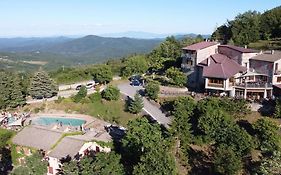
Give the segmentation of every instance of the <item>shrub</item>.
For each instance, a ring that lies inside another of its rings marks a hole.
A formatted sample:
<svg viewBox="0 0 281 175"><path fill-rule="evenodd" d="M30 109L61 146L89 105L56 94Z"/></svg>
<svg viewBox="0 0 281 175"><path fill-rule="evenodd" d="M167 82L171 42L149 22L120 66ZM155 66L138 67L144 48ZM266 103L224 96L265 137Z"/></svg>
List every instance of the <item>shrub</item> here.
<svg viewBox="0 0 281 175"><path fill-rule="evenodd" d="M89 98L91 101L92 102L101 101L102 97L100 93L98 92L96 92L92 94L89 96Z"/></svg>
<svg viewBox="0 0 281 175"><path fill-rule="evenodd" d="M170 68L166 71L166 76L171 79L171 82L170 83L177 86L182 87L186 85L187 81L187 76L180 70L176 68L172 67Z"/></svg>
<svg viewBox="0 0 281 175"><path fill-rule="evenodd" d="M158 94L160 90L160 87L158 83L153 82L149 82L145 87L145 91L146 97L147 95L150 99L155 100L158 98Z"/></svg>
<svg viewBox="0 0 281 175"><path fill-rule="evenodd" d="M112 100L118 100L120 96L120 90L118 88L111 85L109 85L102 93L102 97L107 100L111 101Z"/></svg>
<svg viewBox="0 0 281 175"><path fill-rule="evenodd" d="M66 98L59 96L58 95L58 99L54 101L56 102L55 103L59 104L60 103Z"/></svg>
<svg viewBox="0 0 281 175"><path fill-rule="evenodd" d="M85 104L91 103L91 100L87 97L83 98L80 102L80 103Z"/></svg>
<svg viewBox="0 0 281 175"><path fill-rule="evenodd" d="M221 146L219 146L215 152L214 159L214 165L215 171L221 174L235 175L238 171L242 169L242 165L241 158L236 155L234 151L227 146L225 145Z"/></svg>
<svg viewBox="0 0 281 175"><path fill-rule="evenodd" d="M73 97L73 101L76 103L80 102L81 100L87 96L87 91L86 86L82 86L77 94Z"/></svg>

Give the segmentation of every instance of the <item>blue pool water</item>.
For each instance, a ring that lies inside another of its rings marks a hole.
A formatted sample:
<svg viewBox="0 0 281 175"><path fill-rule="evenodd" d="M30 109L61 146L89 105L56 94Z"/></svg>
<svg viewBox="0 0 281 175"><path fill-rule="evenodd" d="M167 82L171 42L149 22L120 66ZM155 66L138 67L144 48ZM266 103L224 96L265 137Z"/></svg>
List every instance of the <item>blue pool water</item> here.
<svg viewBox="0 0 281 175"><path fill-rule="evenodd" d="M8 124L15 122L17 120L13 117L10 117L8 120Z"/></svg>
<svg viewBox="0 0 281 175"><path fill-rule="evenodd" d="M86 123L86 121L81 119L66 118L62 118L58 117L57 118L49 117L41 117L39 118L38 118L32 121L32 123L40 125L49 125L62 123L62 125L79 126L80 126L85 123Z"/></svg>

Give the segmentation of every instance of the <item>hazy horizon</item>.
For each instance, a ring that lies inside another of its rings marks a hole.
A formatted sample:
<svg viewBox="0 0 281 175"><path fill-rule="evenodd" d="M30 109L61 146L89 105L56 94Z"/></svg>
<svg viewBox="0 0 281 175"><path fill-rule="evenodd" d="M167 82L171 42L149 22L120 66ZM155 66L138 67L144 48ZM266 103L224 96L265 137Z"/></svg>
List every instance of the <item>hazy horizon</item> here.
<svg viewBox="0 0 281 175"><path fill-rule="evenodd" d="M18 0L12 0L8 1L0 1L1 8L0 15L1 24L0 33L0 38L29 37L47 37L70 36L101 35L118 33L135 32L142 32L156 34L186 34L190 33L201 34L211 34L218 25L225 23L227 19L233 19L237 14L242 13L248 10L255 10L261 12L279 6L280 0L272 0L268 1L260 0L256 0L255 2L239 0L234 1L212 0L192 0L188 1L182 0L176 0L172 1L166 0L157 0L153 1L145 0L137 2L130 0L117 1L113 0L97 1L83 0L85 1L65 0L56 1L54 0L43 1L29 0L22 1Z"/></svg>

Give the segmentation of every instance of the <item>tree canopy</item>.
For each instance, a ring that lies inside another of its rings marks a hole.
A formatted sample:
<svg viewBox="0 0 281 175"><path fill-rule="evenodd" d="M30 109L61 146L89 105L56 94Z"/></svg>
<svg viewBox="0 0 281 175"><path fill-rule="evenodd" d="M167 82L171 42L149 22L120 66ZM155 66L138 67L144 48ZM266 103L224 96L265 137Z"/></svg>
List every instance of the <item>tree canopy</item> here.
<svg viewBox="0 0 281 175"><path fill-rule="evenodd" d="M276 150L280 150L281 148L281 138L279 134L278 133L279 128L278 128L277 124L276 124L269 119L265 118L263 118L256 121L253 126L256 132L256 135L259 141L259 145L262 151L267 152L272 152Z"/></svg>
<svg viewBox="0 0 281 175"><path fill-rule="evenodd" d="M111 81L113 77L113 74L110 67L107 65L100 65L96 67L94 67L91 71L90 69L91 75L92 75L94 80L100 83L107 83Z"/></svg>
<svg viewBox="0 0 281 175"><path fill-rule="evenodd" d="M134 99L130 99L129 102L128 107L128 111L135 114L140 113L142 109L144 106L142 97L137 93L136 93L134 97Z"/></svg>
<svg viewBox="0 0 281 175"><path fill-rule="evenodd" d="M151 99L156 100L158 98L158 94L160 90L160 87L158 83L156 82L150 81L152 82L148 82L145 87L145 92L146 96L147 96Z"/></svg>
<svg viewBox="0 0 281 175"><path fill-rule="evenodd" d="M281 29L281 8L280 6L267 11L262 14L258 12L254 11L248 11L242 14L237 15L234 20L227 21L227 23L220 26L216 29L212 35L212 38L221 41L225 44L229 43L232 40L234 44L242 46L247 45L252 42L255 42L261 39L265 40L277 38L281 37L280 31Z"/></svg>
<svg viewBox="0 0 281 175"><path fill-rule="evenodd" d="M29 89L29 94L34 98L48 98L52 97L56 95L58 91L58 88L54 81L53 81L45 71L41 70L37 72L36 72L31 80L31 83Z"/></svg>
<svg viewBox="0 0 281 175"><path fill-rule="evenodd" d="M176 86L182 87L186 85L187 83L187 75L183 73L180 69L173 67L169 68L166 72L166 76L170 79L170 83Z"/></svg>
<svg viewBox="0 0 281 175"><path fill-rule="evenodd" d="M124 169L122 164L120 163L121 157L120 155L115 153L115 152L106 153L100 152L102 153L98 153L93 157L91 157L87 156L82 158L79 162L77 161L72 161L64 163L61 172L65 175L107 175L111 174L118 175L124 175Z"/></svg>
<svg viewBox="0 0 281 175"><path fill-rule="evenodd" d="M141 55L136 55L138 56L133 56L126 59L124 62L125 65L124 66L122 69L122 76L127 77L137 74L140 75L145 73L148 69L148 64L146 59L145 56Z"/></svg>
<svg viewBox="0 0 281 175"><path fill-rule="evenodd" d="M120 91L117 87L110 85L103 91L102 92L102 97L107 100L111 101L112 100L118 100L120 96Z"/></svg>
<svg viewBox="0 0 281 175"><path fill-rule="evenodd" d="M0 109L9 108L14 108L18 106L23 106L26 102L25 97L23 93L23 88L20 84L21 82L18 76L18 75L10 73L2 72L0 72Z"/></svg>

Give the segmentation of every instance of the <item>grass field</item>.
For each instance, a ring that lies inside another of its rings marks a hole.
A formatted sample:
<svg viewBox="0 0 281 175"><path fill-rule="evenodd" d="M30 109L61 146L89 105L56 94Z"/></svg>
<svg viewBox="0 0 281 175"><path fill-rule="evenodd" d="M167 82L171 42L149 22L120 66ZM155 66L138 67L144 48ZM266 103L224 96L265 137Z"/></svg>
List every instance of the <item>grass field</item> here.
<svg viewBox="0 0 281 175"><path fill-rule="evenodd" d="M250 43L249 46L251 48L261 50L281 50L281 39L277 39L275 40L261 40L254 43Z"/></svg>
<svg viewBox="0 0 281 175"><path fill-rule="evenodd" d="M128 121L134 119L138 117L140 117L140 115L136 115L129 113L125 111L125 101L121 100L121 99L117 101L113 101L99 100L94 102L81 104L82 103L75 103L70 100L72 99L65 99L60 103L49 102L48 107L50 109L61 110L65 111L67 113L71 113L76 112L81 114L85 114L102 119L106 121L107 121L125 126L127 125Z"/></svg>

